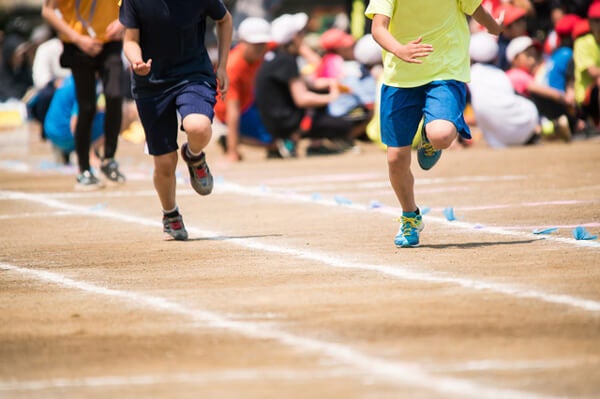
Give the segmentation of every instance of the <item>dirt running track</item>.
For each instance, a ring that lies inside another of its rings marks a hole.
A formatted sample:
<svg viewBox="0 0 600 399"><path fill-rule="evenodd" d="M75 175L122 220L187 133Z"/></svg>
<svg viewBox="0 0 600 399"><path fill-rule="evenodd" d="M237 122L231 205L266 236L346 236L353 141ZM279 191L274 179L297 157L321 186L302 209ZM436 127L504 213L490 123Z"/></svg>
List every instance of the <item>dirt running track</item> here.
<svg viewBox="0 0 600 399"><path fill-rule="evenodd" d="M360 153L285 161L265 161L262 152L245 148L246 162L227 166L215 144L208 149L209 162L217 179L214 194L199 198L186 184L187 172L180 163L179 204L192 239L187 242L163 242L158 201L151 185L151 161L140 145L121 142L121 163L129 179L126 185L92 193L73 192L74 170L49 167L49 148L32 137L22 143L24 133L0 135L0 398L219 398L324 398L328 399L379 398L600 398L600 240L575 241L571 230L582 225L593 235L600 234L600 139L496 151L481 145L464 151L446 151L438 165L428 173L415 168L417 198L422 208L429 208L420 249L396 249L393 244L399 210L387 180L385 157L381 151L363 142ZM442 210L451 206L458 220L448 222ZM559 228L548 235L533 235L533 229Z"/></svg>

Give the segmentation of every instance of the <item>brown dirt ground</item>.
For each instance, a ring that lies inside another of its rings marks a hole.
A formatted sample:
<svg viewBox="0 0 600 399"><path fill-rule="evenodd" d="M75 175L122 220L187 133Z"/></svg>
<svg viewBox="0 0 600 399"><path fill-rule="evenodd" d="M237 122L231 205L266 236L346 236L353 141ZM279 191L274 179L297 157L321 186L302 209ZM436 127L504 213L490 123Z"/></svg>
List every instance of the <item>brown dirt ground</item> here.
<svg viewBox="0 0 600 399"><path fill-rule="evenodd" d="M600 234L600 139L494 151L481 144L465 150L446 151L437 167L427 172L414 168L418 203L430 208L420 249L396 249L391 241L397 229L397 203L388 184L384 153L368 144L359 143L360 151L334 156L265 161L261 150L244 147L245 162L226 165L217 146L211 143L208 160L217 179L215 192L206 198L195 195L185 183L186 172L182 165L178 201L192 239L184 243L162 241L159 205L151 183L151 161L140 145L121 141L118 158L130 179L126 185L83 194L73 192L74 172L48 167L49 147L38 140L34 130L0 132L0 398L471 398L600 398L600 241L574 241L571 230L583 224L592 235ZM532 235L533 228L560 227L549 236ZM453 206L458 221L447 222L441 210ZM335 205L335 195L350 199L353 205ZM374 199L384 207L368 209Z"/></svg>

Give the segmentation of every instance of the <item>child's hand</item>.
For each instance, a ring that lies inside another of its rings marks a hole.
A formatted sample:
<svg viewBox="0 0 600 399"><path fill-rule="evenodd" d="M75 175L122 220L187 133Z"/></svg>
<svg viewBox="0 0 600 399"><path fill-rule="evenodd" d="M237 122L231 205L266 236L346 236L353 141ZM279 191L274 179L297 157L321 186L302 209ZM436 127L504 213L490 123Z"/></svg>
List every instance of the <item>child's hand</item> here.
<svg viewBox="0 0 600 399"><path fill-rule="evenodd" d="M101 52L103 47L103 43L97 39L86 35L79 35L74 43L85 53L93 58Z"/></svg>
<svg viewBox="0 0 600 399"><path fill-rule="evenodd" d="M428 56L433 51L433 46L429 44L422 44L422 37L420 37L415 40L410 42L406 45L401 46L394 54L399 58L406 62L420 64L424 61L420 59Z"/></svg>
<svg viewBox="0 0 600 399"><path fill-rule="evenodd" d="M222 100L226 100L226 96L229 86L229 81L227 73L225 68L219 66L216 71L216 73L218 88Z"/></svg>
<svg viewBox="0 0 600 399"><path fill-rule="evenodd" d="M132 63L132 69L134 73L140 76L145 76L149 74L151 69L152 59L149 59L147 62L139 61Z"/></svg>

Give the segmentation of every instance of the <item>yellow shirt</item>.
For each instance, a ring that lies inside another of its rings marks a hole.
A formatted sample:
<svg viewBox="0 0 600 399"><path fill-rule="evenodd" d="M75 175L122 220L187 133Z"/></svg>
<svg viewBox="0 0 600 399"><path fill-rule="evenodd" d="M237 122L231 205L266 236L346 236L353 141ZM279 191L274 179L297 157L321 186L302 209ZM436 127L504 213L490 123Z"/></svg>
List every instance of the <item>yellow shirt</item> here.
<svg viewBox="0 0 600 399"><path fill-rule="evenodd" d="M588 34L579 38L575 41L573 50L575 83L574 83L576 102L582 104L585 99L587 88L595 83L594 79L590 75L587 71L588 68L593 67L600 67L600 46L596 41L592 34Z"/></svg>
<svg viewBox="0 0 600 399"><path fill-rule="evenodd" d="M384 76L384 83L389 86L400 87L416 87L424 85L436 80L455 80L466 82L470 81L470 66L469 51L470 35L466 15L471 15L481 5L481 0L375 0L371 0L365 12L367 17L372 19L376 13L390 18L389 31L399 42L405 45L419 37L423 37L423 43L432 44L434 51L428 56L422 59L424 64L414 64L403 61L387 51L383 50Z"/></svg>
<svg viewBox="0 0 600 399"><path fill-rule="evenodd" d="M105 31L109 24L118 19L119 13L119 0L59 0L57 9L61 12L63 20L72 28L79 33L90 36L94 34L101 42L106 42L105 35ZM79 2L79 15L76 11L76 6ZM62 37L60 38L66 41L66 38ZM94 2L96 7L92 7ZM92 29L88 29L88 24ZM89 14L93 12L93 16Z"/></svg>

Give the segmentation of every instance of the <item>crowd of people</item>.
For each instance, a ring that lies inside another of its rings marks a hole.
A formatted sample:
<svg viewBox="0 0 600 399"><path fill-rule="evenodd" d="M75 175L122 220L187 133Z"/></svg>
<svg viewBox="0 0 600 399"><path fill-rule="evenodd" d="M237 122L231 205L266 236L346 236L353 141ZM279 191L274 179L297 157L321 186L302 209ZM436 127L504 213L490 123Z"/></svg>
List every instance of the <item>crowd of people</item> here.
<svg viewBox="0 0 600 399"><path fill-rule="evenodd" d="M46 0L41 11L44 22L27 36L23 30L7 29L3 32L0 101L15 99L26 102L30 118L40 121L41 138L49 141L61 161L67 163L75 151L79 169L75 189L85 190L101 189L105 182L121 184L126 180L116 159L119 134L135 119L143 127L147 149L155 161L154 183L164 211L165 232L175 239L188 238L174 197L179 129L188 135L180 154L188 166L192 186L202 196L212 192L212 177L203 151L211 139L217 140L228 162L243 161L243 145L264 147L266 159L339 154L353 148L357 140L371 141L387 150L391 182L406 213L395 244L399 246L416 246L422 221L408 183L409 150L419 148L419 166L429 170L438 160L442 149L472 143L471 128L477 127L488 145L495 148L536 143L542 140L570 140L597 134L600 122L600 0L463 0L459 9L449 8L445 17L432 1L422 5L430 10L402 23L391 20L397 8L409 16L411 9L383 0L352 1L346 14L334 18L328 26L316 26L305 12L277 14L283 2L270 0L207 1L201 5L175 6L168 16L139 11L149 6L134 0L107 2ZM299 142L307 141L305 154L298 154ZM217 123L221 127L219 135L212 132ZM96 177L94 164L105 179ZM444 25L448 35L438 33ZM155 29L141 29L151 23Z"/></svg>

